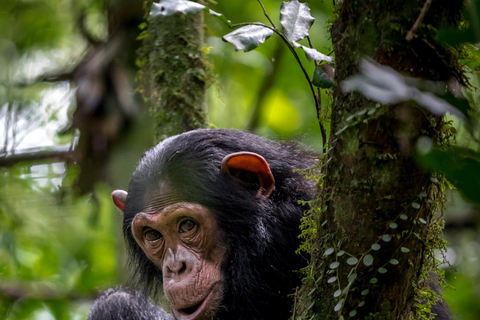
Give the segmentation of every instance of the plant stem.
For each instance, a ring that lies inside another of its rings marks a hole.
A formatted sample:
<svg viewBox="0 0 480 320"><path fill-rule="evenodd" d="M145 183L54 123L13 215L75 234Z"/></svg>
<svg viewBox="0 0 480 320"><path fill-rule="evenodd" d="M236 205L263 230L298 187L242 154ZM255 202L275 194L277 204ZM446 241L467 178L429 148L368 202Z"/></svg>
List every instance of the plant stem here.
<svg viewBox="0 0 480 320"><path fill-rule="evenodd" d="M261 1L259 0L257 0L260 5L262 8L264 14L269 21L271 23L272 27L276 29L275 25L274 24L268 15Z"/></svg>

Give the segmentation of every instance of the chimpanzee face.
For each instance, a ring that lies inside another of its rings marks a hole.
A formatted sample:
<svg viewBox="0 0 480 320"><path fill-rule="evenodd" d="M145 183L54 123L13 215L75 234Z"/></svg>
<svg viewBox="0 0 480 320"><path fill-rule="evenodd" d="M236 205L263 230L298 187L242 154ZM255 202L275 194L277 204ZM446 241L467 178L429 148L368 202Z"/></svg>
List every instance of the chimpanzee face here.
<svg viewBox="0 0 480 320"><path fill-rule="evenodd" d="M221 269L226 255L227 249L221 233L215 220L208 209L198 204L185 202L179 202L159 210L149 206L142 212L137 213L132 223L132 232L135 239L150 260L163 271L163 287L173 313L177 319L209 319L215 314L222 297L223 282Z"/></svg>
<svg viewBox="0 0 480 320"><path fill-rule="evenodd" d="M222 301L225 286L223 272L226 267L228 248L223 234L214 216L209 209L200 204L182 201L176 198L166 182L160 182L162 193L154 192L144 196L143 208L140 212L136 212L131 224L132 235L149 260L162 270L164 291L169 301L171 310L177 320L207 320L212 318L217 312ZM234 183L250 189L254 187L253 194L258 197L268 197L273 190L275 181L268 165L262 157L252 153L242 152L225 156L218 174L224 174L226 179L231 179ZM123 211L127 197L127 192L120 190L115 190L112 195L115 204Z"/></svg>

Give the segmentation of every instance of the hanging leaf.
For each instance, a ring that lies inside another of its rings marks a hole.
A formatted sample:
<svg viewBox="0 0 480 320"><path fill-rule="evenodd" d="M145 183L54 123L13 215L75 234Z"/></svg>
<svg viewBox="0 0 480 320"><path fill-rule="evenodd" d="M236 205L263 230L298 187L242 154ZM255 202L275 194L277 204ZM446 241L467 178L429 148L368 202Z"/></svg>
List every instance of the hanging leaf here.
<svg viewBox="0 0 480 320"><path fill-rule="evenodd" d="M330 88L333 86L333 82L323 70L319 68L316 68L313 75L312 84L317 87L324 88Z"/></svg>
<svg viewBox="0 0 480 320"><path fill-rule="evenodd" d="M236 51L241 50L246 52L252 50L256 48L273 34L273 31L265 26L257 25L249 25L240 28L224 36L223 40L230 43L234 45Z"/></svg>
<svg viewBox="0 0 480 320"><path fill-rule="evenodd" d="M317 61L326 61L332 63L333 63L334 58L324 54L313 48L310 48L297 43L298 42L294 42L293 45L295 49L299 48L299 47L303 49L305 53L306 58L310 61L316 60Z"/></svg>
<svg viewBox="0 0 480 320"><path fill-rule="evenodd" d="M369 282L372 284L374 284L378 282L378 279L376 278L372 278L372 280L371 278Z"/></svg>
<svg viewBox="0 0 480 320"><path fill-rule="evenodd" d="M327 250L326 248L325 255L327 256L333 253L334 252L334 248L328 248Z"/></svg>
<svg viewBox="0 0 480 320"><path fill-rule="evenodd" d="M307 4L301 3L297 0L292 0L287 2L283 2L280 11L280 22L284 29L284 34L288 40L292 43L303 39L309 35L308 32L312 25L315 19L310 15L310 9Z"/></svg>
<svg viewBox="0 0 480 320"><path fill-rule="evenodd" d="M331 263L329 267L332 269L336 269L339 265L339 262L334 262L332 263Z"/></svg>
<svg viewBox="0 0 480 320"><path fill-rule="evenodd" d="M339 257L344 255L345 251L342 250L338 252L337 255Z"/></svg>
<svg viewBox="0 0 480 320"><path fill-rule="evenodd" d="M341 85L343 92L349 92L358 91L366 97L374 101L384 104L394 104L406 101L414 101L427 110L436 115L442 115L449 113L457 116L462 119L468 119L468 113L470 108L463 103L456 102L453 105L435 94L439 85L429 85L429 83L422 82L409 78L405 77L393 69L387 66L381 65L371 59L363 59L360 64L360 74L354 75L343 81Z"/></svg>
<svg viewBox="0 0 480 320"><path fill-rule="evenodd" d="M353 265L357 264L358 260L356 257L351 257L347 260L347 264L352 265Z"/></svg>
<svg viewBox="0 0 480 320"><path fill-rule="evenodd" d="M355 273L351 274L348 278L348 282L351 283L357 278L357 274Z"/></svg>
<svg viewBox="0 0 480 320"><path fill-rule="evenodd" d="M342 292L341 290L337 290L335 291L333 296L336 298L340 296Z"/></svg>
<svg viewBox="0 0 480 320"><path fill-rule="evenodd" d="M408 216L405 214L401 214L399 217L401 218L399 219L406 220L408 219Z"/></svg>
<svg viewBox="0 0 480 320"><path fill-rule="evenodd" d="M382 247L378 244L372 244L371 247L372 250L376 251L380 249Z"/></svg>
<svg viewBox="0 0 480 320"><path fill-rule="evenodd" d="M389 227L392 229L396 229L398 226L396 223L392 222L389 224Z"/></svg>
<svg viewBox="0 0 480 320"><path fill-rule="evenodd" d="M405 247L401 247L401 251L402 253L406 253L410 252L410 249L409 249Z"/></svg>
<svg viewBox="0 0 480 320"><path fill-rule="evenodd" d="M335 276L330 278L327 280L327 283L330 283L328 284L333 283L335 282L337 278Z"/></svg>

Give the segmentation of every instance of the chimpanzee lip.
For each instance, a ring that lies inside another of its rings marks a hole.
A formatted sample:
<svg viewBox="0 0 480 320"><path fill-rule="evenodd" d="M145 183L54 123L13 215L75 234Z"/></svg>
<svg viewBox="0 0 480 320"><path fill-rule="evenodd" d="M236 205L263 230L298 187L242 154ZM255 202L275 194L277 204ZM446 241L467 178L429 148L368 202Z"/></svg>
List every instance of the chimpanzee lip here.
<svg viewBox="0 0 480 320"><path fill-rule="evenodd" d="M201 319L201 317L209 299L212 293L213 292L209 292L205 299L193 305L180 309L174 309L173 312L175 316L176 319L181 320L192 320Z"/></svg>

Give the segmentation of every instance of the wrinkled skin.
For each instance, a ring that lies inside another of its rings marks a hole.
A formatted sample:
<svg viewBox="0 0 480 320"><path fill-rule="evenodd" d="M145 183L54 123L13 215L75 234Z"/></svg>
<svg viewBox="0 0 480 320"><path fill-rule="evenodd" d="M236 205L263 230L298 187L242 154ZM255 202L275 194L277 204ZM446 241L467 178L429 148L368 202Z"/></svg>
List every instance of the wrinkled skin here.
<svg viewBox="0 0 480 320"><path fill-rule="evenodd" d="M211 319L218 307L222 298L223 279L221 270L226 251L223 238L217 224L208 209L198 204L185 202L176 203L160 209L155 204L148 203L144 211L137 213L132 223L132 230L134 238L150 260L163 271L163 288L175 318L181 320L193 319L200 320Z"/></svg>

